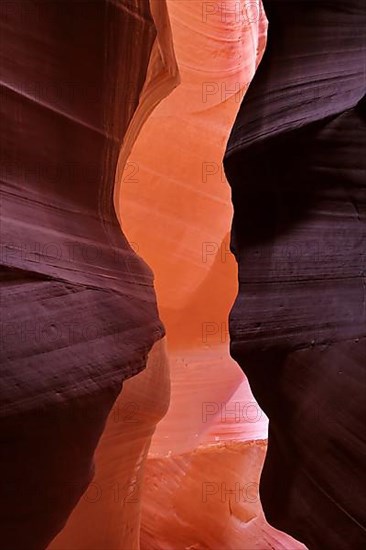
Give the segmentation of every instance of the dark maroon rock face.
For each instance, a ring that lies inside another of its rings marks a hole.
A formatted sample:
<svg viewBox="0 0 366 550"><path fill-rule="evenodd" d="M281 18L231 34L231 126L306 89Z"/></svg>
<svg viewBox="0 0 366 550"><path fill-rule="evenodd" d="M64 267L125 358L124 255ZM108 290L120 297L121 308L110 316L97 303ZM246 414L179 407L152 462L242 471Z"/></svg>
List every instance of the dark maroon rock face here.
<svg viewBox="0 0 366 550"><path fill-rule="evenodd" d="M132 250L122 233L115 214L112 199L117 158L125 132L135 110L144 81L156 30L150 14L148 1L35 1L1 2L1 174L2 183L1 268L2 296L0 397L0 469L4 482L0 488L1 548L27 550L44 548L61 528L92 477L92 457L109 412L125 380L145 368L147 354L153 343L164 334L158 317L151 271Z"/></svg>
<svg viewBox="0 0 366 550"><path fill-rule="evenodd" d="M231 352L248 377L255 396L270 419L269 446L261 481L262 502L269 522L304 542L311 549L330 549L339 550L364 547L366 541L365 504L362 500L362 460L366 453L362 425L365 419L366 313L366 159L365 67L365 6L363 2L274 0L264 3L269 22L268 44L262 61L241 106L229 140L224 161L225 171L232 189L234 212L231 244L238 262L239 292L230 316Z"/></svg>

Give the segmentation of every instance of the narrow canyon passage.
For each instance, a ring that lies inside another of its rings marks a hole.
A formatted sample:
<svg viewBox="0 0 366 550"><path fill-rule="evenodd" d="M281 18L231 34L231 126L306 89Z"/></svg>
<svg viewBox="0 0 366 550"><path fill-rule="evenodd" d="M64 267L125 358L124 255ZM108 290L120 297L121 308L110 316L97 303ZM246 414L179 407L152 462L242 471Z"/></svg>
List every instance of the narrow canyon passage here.
<svg viewBox="0 0 366 550"><path fill-rule="evenodd" d="M361 486L365 376L365 247L366 240L364 54L365 7L360 2L287 0L94 0L64 2L5 2L2 7L1 111L3 116L2 211L0 433L1 503L0 546L12 550L357 550L366 542Z"/></svg>

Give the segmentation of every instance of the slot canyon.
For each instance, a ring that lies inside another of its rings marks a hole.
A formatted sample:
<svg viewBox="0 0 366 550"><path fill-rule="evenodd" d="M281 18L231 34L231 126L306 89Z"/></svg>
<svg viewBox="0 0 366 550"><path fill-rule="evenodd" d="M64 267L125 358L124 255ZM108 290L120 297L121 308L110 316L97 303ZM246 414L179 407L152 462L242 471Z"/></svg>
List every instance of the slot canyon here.
<svg viewBox="0 0 366 550"><path fill-rule="evenodd" d="M1 486L0 549L13 550L358 550L366 546L365 496L366 340L366 129L365 103L366 7L361 0L4 0L1 5L1 308L0 447Z"/></svg>

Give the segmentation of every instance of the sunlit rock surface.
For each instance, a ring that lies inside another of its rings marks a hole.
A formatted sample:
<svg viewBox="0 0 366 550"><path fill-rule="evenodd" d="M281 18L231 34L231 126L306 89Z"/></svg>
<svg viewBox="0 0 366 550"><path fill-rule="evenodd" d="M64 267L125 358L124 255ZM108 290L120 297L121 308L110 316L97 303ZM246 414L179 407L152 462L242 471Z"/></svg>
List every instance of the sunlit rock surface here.
<svg viewBox="0 0 366 550"><path fill-rule="evenodd" d="M4 237L2 281L6 294L6 327L24 329L25 324L42 331L40 338L11 332L4 335L1 424L5 445L0 456L3 476L1 543L5 548L42 550L58 532L49 549L132 550L166 544L171 547L232 545L271 545L271 541L290 540L264 524L258 497L258 478L265 450L266 420L253 401L240 370L228 356L227 314L235 293L235 266L228 252L228 230L231 208L221 166L225 138L264 45L265 19L254 13L252 22L227 20L220 11L208 9L204 2L169 3L174 38L172 42L165 2L125 1L114 3L5 3L2 22L7 51L2 68L5 150L3 207ZM113 211L113 183L117 215L134 248L155 269L161 313L170 334L168 354L156 308L151 272L125 241ZM167 412L170 396L169 358L171 366L173 405L155 436L147 463L146 458L156 425ZM245 404L230 429L225 408ZM150 116L161 100L179 83L174 44L183 85ZM222 496L222 484L238 486L233 499ZM206 541L205 524L212 521L219 528L219 517L226 530L212 529ZM131 187L131 169L139 173L137 184ZM127 55L125 45L133 38L133 55ZM189 517L185 517L188 497L192 504ZM140 137L130 158L131 149L141 129ZM158 474L166 482L153 485ZM207 480L207 467L212 467L212 476ZM72 337L63 328L73 326ZM146 231L148 215L152 231Z"/></svg>
<svg viewBox="0 0 366 550"><path fill-rule="evenodd" d="M229 355L228 314L237 294L237 268L229 250L229 229L232 213L230 190L221 167L228 133L264 50L267 22L261 5L256 2L184 0L124 0L91 4L91 12L74 2L32 12L32 3L21 14L31 31L21 35L14 2L5 29L20 65L26 68L27 52L50 51L51 60L61 53L60 67L42 56L27 82L19 84L11 70L5 77L9 117L9 153L12 161L36 156L45 183L44 158L57 159L51 169L54 187L39 187L27 218L9 198L8 233L19 238L8 247L4 279L8 289L19 288L17 296L32 289L38 307L31 314L50 322L49 310L81 320L91 314L94 322L123 318L129 327L134 321L136 332L121 331L123 347L97 346L93 336L79 349L63 339L58 362L44 360L37 396L42 396L42 423L32 407L24 407L24 376L14 382L14 370L9 369L12 393L6 389L5 436L9 442L17 426L19 456L37 457L37 464L30 460L21 471L22 496L13 495L14 452L6 457L8 479L3 506L13 522L1 532L6 548L40 550L60 531L48 548L52 550L246 550L258 549L295 550L305 547L265 521L259 496L259 481L267 446L267 418L256 402L241 370ZM265 306L241 309L236 305L231 318L235 357L250 374L253 391L272 420L271 443L263 484L268 516L276 524L306 540L299 523L307 523L310 545L324 533L324 524L310 507L314 496L295 467L299 456L305 456L310 469L319 463L307 421L324 428L342 394L338 366L350 356L357 371L362 356L351 343L341 343L321 354L311 349L285 364L290 376L283 383L272 355L267 372L256 355L248 366L241 334L267 336L260 327ZM37 266L29 255L20 254L18 244L50 234L62 248L66 233L80 243L100 246L104 262L77 257L67 264L45 253ZM239 261L240 301L244 274L272 277L273 271L265 251L242 265ZM293 169L298 161L305 170L317 156L286 157L288 143L275 149L279 182L285 157ZM322 445L321 428L315 439L337 475L342 473L342 463L326 440ZM81 69L83 78L74 82L75 97L59 97L53 82L76 77ZM234 235L240 239L237 223L240 207L249 225L257 211L241 205L231 180L235 210ZM102 390L95 377L113 364L113 385ZM166 342L156 309L151 273L141 258L153 269L160 316L167 330ZM89 286L77 308L69 308L70 298L79 298L74 285ZM66 388L56 380L52 368L55 364L65 368ZM9 167L7 184L19 188L22 178ZM331 395L323 382L331 362L334 383ZM45 349L21 348L25 363ZM338 492L346 492L344 481L333 479L337 502L344 502ZM65 118L89 137L62 130ZM354 224L358 239L351 247L359 253L363 237L361 225ZM31 95L37 71L45 78L44 86ZM349 425L348 411L335 422L334 437L339 438L338 424ZM83 97L83 85L90 80L97 97ZM98 308L87 309L96 297L107 296L109 301ZM260 125L264 114L248 107L247 112ZM307 379L305 367L310 361L319 374ZM314 387L320 406L309 416ZM122 269L115 270L115 250L122 252ZM340 522L331 541L337 546L344 523ZM36 116L37 108L52 117L48 124ZM132 248L122 236L113 209L112 192L119 222ZM30 437L40 425L49 427L37 438ZM17 139L23 145L17 157L11 154ZM79 154L80 165L65 174L64 165L73 166ZM265 171L267 155L254 165ZM309 339L300 329L297 334L301 345ZM70 210L59 216L63 197ZM61 414L64 403L71 407L71 416ZM291 495L293 477L302 482ZM32 124L21 126L30 109ZM53 205L42 217L36 209ZM295 444L300 454L288 461ZM316 329L319 318L306 318ZM304 371L304 384L293 374ZM324 462L320 475L332 469ZM258 223L250 233L257 240ZM352 338L362 334L351 326ZM282 338L288 336L276 320ZM95 447L95 471L93 479L92 459ZM252 375L257 366L264 377ZM331 548L327 546L316 540L316 548ZM124 295L121 303L111 291ZM61 34L51 32L53 21ZM52 490L43 494L45 481ZM87 398L80 401L79 386ZM356 386L356 376L346 388ZM71 498L63 488L72 487ZM327 133L321 146L327 149ZM307 134L301 144L309 146ZM20 519L14 523L14 508ZM280 128L281 114L274 125ZM360 292L354 294L361 305Z"/></svg>
<svg viewBox="0 0 366 550"><path fill-rule="evenodd" d="M259 6L244 20L238 17L237 4L228 2L225 12L209 9L202 1L168 2L174 47L182 83L155 110L143 126L122 175L117 174L116 200L120 197L119 209L122 226L132 246L149 264L154 272L160 310L168 335L171 393L170 408L153 437L145 470L143 464L154 427L164 410L156 397L168 395L158 380L167 384L165 363L161 359L163 351L150 353L148 367L144 373L127 382L111 416L96 455L96 476L62 532L50 547L54 550L68 548L137 548L140 524L136 519L141 506L141 549L229 548L295 548L296 542L268 526L263 517L259 500L258 483L266 447L267 419L255 402L240 370L229 356L227 316L236 291L236 268L228 247L228 232L231 215L229 190L221 166L225 143L232 121L264 47L266 23ZM141 383L149 368L156 374L150 386ZM151 394L158 414L146 399ZM134 475L130 469L135 462Z"/></svg>
<svg viewBox="0 0 366 550"><path fill-rule="evenodd" d="M136 511L141 508L141 549L151 549L286 548L292 550L300 546L294 540L270 527L263 518L258 491L259 477L266 449L267 419L256 403L239 368L229 356L227 315L236 293L236 268L228 247L231 210L229 191L221 166L225 143L232 121L262 53L265 41L266 20L258 4L253 11L239 18L237 2L226 3L225 11L209 8L203 1L168 2L174 47L182 83L155 110L143 126L122 174L117 174L119 209L122 226L132 246L149 264L154 272L160 310L168 335L168 353L171 382L170 408L153 436L143 477L142 457L146 455L151 435L158 418L145 403L145 393L155 392L155 386L137 385L140 375L125 384L98 449L94 484L71 516L66 528L50 548L127 548L126 539L135 549L138 545ZM166 371L156 350L148 359L165 382ZM136 476L126 485L130 472L124 453L131 453L131 462L136 461ZM141 407L145 412L145 430L139 430ZM139 391L138 395L129 392L134 385ZM113 415L121 420L116 424L112 419Z"/></svg>
<svg viewBox="0 0 366 550"><path fill-rule="evenodd" d="M297 548L297 542L268 526L263 518L258 493L259 476L264 457L267 433L266 417L258 407L241 372L229 356L228 313L236 294L236 269L229 249L227 233L232 213L229 191L221 166L226 139L244 93L262 54L265 42L266 21L259 4L247 13L245 3L229 2L214 6L198 1L168 2L174 46L181 77L181 85L161 103L144 126L128 161L121 189L121 210L124 229L134 247L148 262L154 272L160 313L167 330L172 389L170 408L153 437L147 464L142 504L141 548L145 549L226 548ZM205 487L214 494L203 495ZM147 216L150 222L147 230L145 221Z"/></svg>

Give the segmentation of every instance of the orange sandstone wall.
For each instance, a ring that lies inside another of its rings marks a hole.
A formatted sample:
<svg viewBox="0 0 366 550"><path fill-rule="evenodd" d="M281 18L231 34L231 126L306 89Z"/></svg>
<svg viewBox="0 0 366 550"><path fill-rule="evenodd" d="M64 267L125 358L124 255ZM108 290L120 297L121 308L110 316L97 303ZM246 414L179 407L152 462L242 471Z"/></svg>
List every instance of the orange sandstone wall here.
<svg viewBox="0 0 366 550"><path fill-rule="evenodd" d="M270 548L294 550L303 546L269 526L264 519L259 499L258 484L266 448L267 419L255 402L242 372L228 354L227 316L236 292L236 266L227 246L232 212L229 189L223 174L221 162L229 131L243 96L262 54L265 43L266 19L259 3L242 1L208 2L200 0L167 0L174 47L181 83L146 119L124 168L122 161L117 180L116 203L123 230L135 250L150 266L154 273L160 313L167 329L167 342L158 342L151 352L146 371L127 382L110 418L96 457L96 477L63 531L49 548L53 550L216 550Z"/></svg>

